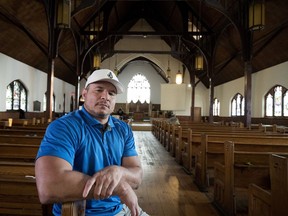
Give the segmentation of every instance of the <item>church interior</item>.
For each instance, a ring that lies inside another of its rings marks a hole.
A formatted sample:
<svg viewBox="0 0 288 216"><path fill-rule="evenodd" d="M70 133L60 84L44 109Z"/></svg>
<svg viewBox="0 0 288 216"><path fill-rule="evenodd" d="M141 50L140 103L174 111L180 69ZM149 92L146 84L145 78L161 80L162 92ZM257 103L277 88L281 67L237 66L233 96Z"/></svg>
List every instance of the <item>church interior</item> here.
<svg viewBox="0 0 288 216"><path fill-rule="evenodd" d="M47 128L52 121L82 108L85 101L82 95L87 78L97 69L111 69L125 88L124 94L118 94L114 110L111 115L124 121L131 126L144 171L143 183L136 192L140 206L152 216L231 216L272 216L285 215L288 202L288 71L288 3L282 0L130 0L3 0L0 3L0 89L0 208L0 215L12 216L51 215L51 205L42 205L39 201L35 181L35 156ZM85 202L79 202L68 202L63 205L62 216L84 216Z"/></svg>

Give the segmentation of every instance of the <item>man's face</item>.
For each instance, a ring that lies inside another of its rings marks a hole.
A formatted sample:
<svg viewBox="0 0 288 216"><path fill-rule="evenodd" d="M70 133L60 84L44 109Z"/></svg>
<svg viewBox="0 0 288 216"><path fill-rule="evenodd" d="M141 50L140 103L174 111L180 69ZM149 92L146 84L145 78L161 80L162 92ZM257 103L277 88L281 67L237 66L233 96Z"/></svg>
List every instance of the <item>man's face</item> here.
<svg viewBox="0 0 288 216"><path fill-rule="evenodd" d="M115 86L108 82L103 81L89 84L87 88L82 90L82 95L85 101L84 104L86 110L98 120L102 121L104 120L108 120L109 115L113 112L115 106L116 100L116 94L117 94Z"/></svg>

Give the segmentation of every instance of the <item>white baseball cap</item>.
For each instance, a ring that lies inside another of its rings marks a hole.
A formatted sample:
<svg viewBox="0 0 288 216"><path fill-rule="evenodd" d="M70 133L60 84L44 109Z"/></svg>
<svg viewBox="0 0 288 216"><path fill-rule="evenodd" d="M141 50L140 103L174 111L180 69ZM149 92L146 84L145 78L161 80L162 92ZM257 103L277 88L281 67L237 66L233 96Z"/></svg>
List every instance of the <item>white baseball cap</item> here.
<svg viewBox="0 0 288 216"><path fill-rule="evenodd" d="M117 77L111 70L107 69L97 69L89 76L86 82L85 87L86 88L89 84L100 81L104 81L109 82L114 85L117 91L117 94L123 93L124 92L124 88L122 84L119 81Z"/></svg>

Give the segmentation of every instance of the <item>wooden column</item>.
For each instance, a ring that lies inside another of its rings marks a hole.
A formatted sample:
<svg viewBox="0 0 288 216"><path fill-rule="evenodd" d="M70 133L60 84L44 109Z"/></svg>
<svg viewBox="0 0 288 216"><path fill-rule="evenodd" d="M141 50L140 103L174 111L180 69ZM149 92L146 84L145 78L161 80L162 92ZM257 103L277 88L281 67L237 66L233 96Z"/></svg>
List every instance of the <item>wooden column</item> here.
<svg viewBox="0 0 288 216"><path fill-rule="evenodd" d="M56 10L57 10L55 1L49 1L48 11L49 21L50 23L48 31L49 31L48 52L48 61L47 82L47 93L46 98L47 96L46 107L46 113L45 115L46 119L51 119L52 121L52 107L54 84L54 69L55 65L56 49L57 44L56 41L56 30L55 26L56 14Z"/></svg>
<svg viewBox="0 0 288 216"><path fill-rule="evenodd" d="M190 75L190 82L192 90L191 95L191 108L190 115L191 115L190 117L191 121L194 121L194 116L195 100L195 91L196 87L195 78L195 72L192 72ZM193 69L192 71L194 71Z"/></svg>
<svg viewBox="0 0 288 216"><path fill-rule="evenodd" d="M246 127L250 127L251 123L251 108L252 110L251 104L252 98L251 94L252 84L252 59L253 51L252 53L253 47L253 32L250 31L248 25L249 1L248 3L248 0L244 6L245 10L244 11L244 19L243 23L244 27L243 29L244 33L243 32L244 37L243 44L243 49L244 69L244 82L245 80L244 86L245 106L245 112L244 116L245 118L244 123Z"/></svg>
<svg viewBox="0 0 288 216"><path fill-rule="evenodd" d="M209 106L209 123L213 123L214 121L213 114L213 110L214 94L214 84L212 79L210 76L209 81L209 87L210 91L209 100L210 101Z"/></svg>
<svg viewBox="0 0 288 216"><path fill-rule="evenodd" d="M245 70L244 72L245 76L244 80L245 80L244 86L245 84L245 119L245 123L246 127L249 127L251 124L251 112L252 108L251 103L251 96L252 78L252 66L250 61L246 61L245 64Z"/></svg>
<svg viewBox="0 0 288 216"><path fill-rule="evenodd" d="M52 107L54 84L54 71L55 59L49 57L48 60L48 64L47 81L47 93L46 98L47 96L46 107L46 119L51 119L52 121Z"/></svg>

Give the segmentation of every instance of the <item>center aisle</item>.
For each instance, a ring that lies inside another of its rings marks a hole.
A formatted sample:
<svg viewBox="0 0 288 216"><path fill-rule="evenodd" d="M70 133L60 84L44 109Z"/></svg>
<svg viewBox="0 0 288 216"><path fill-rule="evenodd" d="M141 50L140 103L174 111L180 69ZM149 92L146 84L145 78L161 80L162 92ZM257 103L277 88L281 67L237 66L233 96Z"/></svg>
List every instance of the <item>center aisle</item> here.
<svg viewBox="0 0 288 216"><path fill-rule="evenodd" d="M153 135L151 131L134 131L136 145L142 164L144 172L143 182L136 192L138 196L140 207L151 216L211 216L220 215L212 205L205 193L199 191L197 187L193 183L192 176L185 173L183 169L165 149Z"/></svg>

